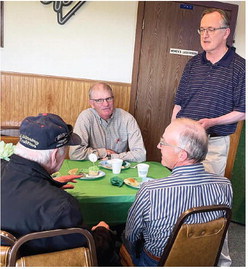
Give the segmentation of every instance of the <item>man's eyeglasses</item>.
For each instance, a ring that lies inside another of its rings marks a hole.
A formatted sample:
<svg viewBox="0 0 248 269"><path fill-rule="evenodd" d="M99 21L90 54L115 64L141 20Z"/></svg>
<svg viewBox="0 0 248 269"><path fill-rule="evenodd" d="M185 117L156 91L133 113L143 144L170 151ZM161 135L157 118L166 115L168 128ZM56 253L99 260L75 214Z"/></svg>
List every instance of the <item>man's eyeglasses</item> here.
<svg viewBox="0 0 248 269"><path fill-rule="evenodd" d="M171 145L165 142L163 138L161 136L159 144L160 147L164 146L175 147L180 149L183 150L188 154L188 152L184 149L180 147L175 145Z"/></svg>
<svg viewBox="0 0 248 269"><path fill-rule="evenodd" d="M113 96L103 99L89 99L95 101L97 103L103 103L104 101L111 102L113 101L114 97Z"/></svg>
<svg viewBox="0 0 248 269"><path fill-rule="evenodd" d="M161 147L164 146L176 147L181 148L175 145L171 145L165 142L163 138L160 138L160 140L159 144Z"/></svg>
<svg viewBox="0 0 248 269"><path fill-rule="evenodd" d="M226 27L212 28L214 27L203 28L201 27L197 30L200 35L202 35L206 32L209 34L214 34L216 30L225 29L230 28L228 27L224 26Z"/></svg>

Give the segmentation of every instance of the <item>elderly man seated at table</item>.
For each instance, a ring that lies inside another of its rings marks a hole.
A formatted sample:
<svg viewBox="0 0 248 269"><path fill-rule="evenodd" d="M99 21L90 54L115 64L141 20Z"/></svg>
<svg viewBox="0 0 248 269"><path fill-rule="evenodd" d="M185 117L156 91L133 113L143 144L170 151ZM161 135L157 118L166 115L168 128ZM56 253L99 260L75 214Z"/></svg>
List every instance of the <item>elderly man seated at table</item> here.
<svg viewBox="0 0 248 269"><path fill-rule="evenodd" d="M145 151L143 140L139 126L133 116L129 113L120 108L114 108L114 97L112 89L107 83L97 83L90 88L89 93L89 101L91 108L82 111L78 117L74 128L74 132L79 135L82 140L81 145L70 148L70 159L77 160L81 160L88 159L89 153L95 153L99 159L108 158L120 158L127 161L141 162L146 160L146 149Z"/></svg>
<svg viewBox="0 0 248 269"><path fill-rule="evenodd" d="M208 139L204 128L197 122L189 119L181 118L173 121L166 129L158 145L162 155L161 164L173 170L171 175L165 178L153 180L143 184L138 192L135 200L129 211L125 231L125 236L124 243L132 257L134 264L140 266L156 266L161 256L169 236L180 214L186 210L193 207L212 205L224 204L231 207L232 199L232 187L230 181L226 178L205 171L202 162L207 154L208 144ZM139 258L135 255L137 243L143 238L143 245ZM219 212L207 214L205 222L219 218Z"/></svg>
<svg viewBox="0 0 248 269"><path fill-rule="evenodd" d="M35 117L28 117L24 119L20 127L20 139L15 149L15 154L11 155L9 162L6 162L2 171L1 186L1 229L11 233L17 238L28 233L49 230L65 228L78 227L83 228L83 220L78 201L63 189L69 180L71 181L78 176L63 176L56 180L51 177L51 174L59 170L66 154L67 147L70 145L76 145L80 144L81 140L76 134L72 133L72 126L67 124L58 116L54 114L41 114ZM22 250L24 255L28 255L73 248L86 245L81 235L77 234L60 236L35 240L26 243ZM101 222L93 228L93 235L98 238L96 246L99 246L100 238L110 238L105 235L110 233L108 225L104 222ZM110 261L113 253L109 253L109 249L106 249L105 256L110 255L108 264L102 265L111 265ZM104 251L101 247L97 249L102 257ZM99 260L99 266L103 262Z"/></svg>

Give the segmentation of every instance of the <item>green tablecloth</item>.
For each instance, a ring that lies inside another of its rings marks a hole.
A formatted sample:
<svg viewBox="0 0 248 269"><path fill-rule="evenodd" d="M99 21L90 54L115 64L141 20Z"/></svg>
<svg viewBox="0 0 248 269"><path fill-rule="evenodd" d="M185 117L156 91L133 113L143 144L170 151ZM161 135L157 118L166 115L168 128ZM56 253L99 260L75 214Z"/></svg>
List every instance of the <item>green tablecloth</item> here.
<svg viewBox="0 0 248 269"><path fill-rule="evenodd" d="M85 223L89 225L96 225L101 219L112 225L125 223L127 216L128 210L133 202L134 201L137 190L130 187L124 184L122 187L113 186L110 182L110 177L117 176L123 179L130 177L138 177L137 168L129 168L121 171L120 175L114 175L111 170L100 168L106 175L101 178L93 180L85 180L77 179L77 183L74 184L75 188L66 190L79 201L81 210ZM165 177L169 175L170 171L157 162L145 162L150 165L148 177L157 178ZM79 161L65 160L60 170L61 175L66 175L70 169L77 168L87 168L93 165L88 161ZM137 163L131 163L132 167Z"/></svg>

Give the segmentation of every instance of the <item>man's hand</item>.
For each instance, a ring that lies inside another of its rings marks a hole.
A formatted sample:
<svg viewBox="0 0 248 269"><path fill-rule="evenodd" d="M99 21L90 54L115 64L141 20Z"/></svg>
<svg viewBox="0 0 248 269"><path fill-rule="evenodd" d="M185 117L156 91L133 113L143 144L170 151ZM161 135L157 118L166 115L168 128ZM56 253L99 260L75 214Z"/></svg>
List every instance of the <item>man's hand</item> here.
<svg viewBox="0 0 248 269"><path fill-rule="evenodd" d="M67 184L65 185L64 185L60 188L65 189L72 189L75 187L71 184Z"/></svg>
<svg viewBox="0 0 248 269"><path fill-rule="evenodd" d="M107 155L116 154L116 152L112 150L108 149L105 151L107 151Z"/></svg>
<svg viewBox="0 0 248 269"><path fill-rule="evenodd" d="M92 227L91 229L93 232L96 228L100 227L104 227L109 230L110 230L109 226L106 222L102 221L100 221L97 225Z"/></svg>
<svg viewBox="0 0 248 269"><path fill-rule="evenodd" d="M111 156L111 154L118 154L114 151L109 149L106 149L107 155L106 157L100 159L103 160L107 160L110 158L107 156Z"/></svg>
<svg viewBox="0 0 248 269"><path fill-rule="evenodd" d="M215 119L213 118L214 119L204 118L202 120L201 118L198 122L202 125L202 127L206 130L211 127L215 125L216 125Z"/></svg>
<svg viewBox="0 0 248 269"><path fill-rule="evenodd" d="M83 175L65 175L67 176L63 176L54 178L53 179L61 183L65 183L70 182L76 183L77 181L76 182L75 178L79 178ZM72 189L75 187L71 184L67 184L61 187L63 189Z"/></svg>

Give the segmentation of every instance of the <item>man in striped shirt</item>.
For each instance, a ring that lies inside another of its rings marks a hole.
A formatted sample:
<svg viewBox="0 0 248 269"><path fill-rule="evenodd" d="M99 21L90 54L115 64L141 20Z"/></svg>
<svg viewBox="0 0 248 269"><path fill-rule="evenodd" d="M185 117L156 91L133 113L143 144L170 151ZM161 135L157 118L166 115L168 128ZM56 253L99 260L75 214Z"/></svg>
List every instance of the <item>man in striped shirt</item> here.
<svg viewBox="0 0 248 269"><path fill-rule="evenodd" d="M166 129L158 145L162 155L161 163L173 171L167 178L158 179L143 183L137 194L134 202L129 211L125 231L125 236L124 243L132 257L134 264L138 266L156 266L174 226L181 213L188 209L193 207L224 204L231 207L232 199L232 187L230 182L227 178L210 173L205 171L201 161L204 160L208 149L208 139L204 128L197 122L193 120L184 118L180 118L173 121ZM209 213L199 216L193 216L188 219L188 223L198 223L205 222L222 217L221 212ZM135 256L137 243L143 238L144 244L143 248L139 257Z"/></svg>
<svg viewBox="0 0 248 269"><path fill-rule="evenodd" d="M229 148L230 135L236 131L237 122L245 119L245 60L235 52L235 48L227 46L227 39L230 33L230 21L228 15L223 10L217 9L208 9L203 12L201 22L198 31L200 35L200 41L204 52L197 55L189 60L184 70L175 99L175 104L172 116L172 120L176 118L185 117L197 120L206 129L209 136L209 148L204 165L207 171L215 173L220 175L224 175Z"/></svg>

